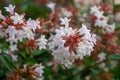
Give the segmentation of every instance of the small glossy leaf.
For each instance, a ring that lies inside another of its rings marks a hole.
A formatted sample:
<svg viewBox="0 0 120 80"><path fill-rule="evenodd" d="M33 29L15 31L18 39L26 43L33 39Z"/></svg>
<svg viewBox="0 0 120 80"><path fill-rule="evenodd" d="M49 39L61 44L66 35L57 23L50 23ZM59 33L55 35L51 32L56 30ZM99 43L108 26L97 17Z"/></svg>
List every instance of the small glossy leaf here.
<svg viewBox="0 0 120 80"><path fill-rule="evenodd" d="M111 54L107 56L109 57L107 58L114 60L120 60L120 55L118 54Z"/></svg>

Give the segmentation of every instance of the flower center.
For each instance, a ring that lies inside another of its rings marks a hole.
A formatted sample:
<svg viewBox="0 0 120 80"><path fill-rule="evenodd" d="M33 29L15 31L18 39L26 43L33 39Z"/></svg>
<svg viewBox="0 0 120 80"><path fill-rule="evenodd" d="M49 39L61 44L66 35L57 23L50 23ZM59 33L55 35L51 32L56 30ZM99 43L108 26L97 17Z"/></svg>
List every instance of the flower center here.
<svg viewBox="0 0 120 80"><path fill-rule="evenodd" d="M36 44L36 40L27 40L25 44L25 45L28 49L33 50L37 48L39 46Z"/></svg>
<svg viewBox="0 0 120 80"><path fill-rule="evenodd" d="M70 53L72 51L76 51L77 47L78 47L78 43L82 41L81 37L77 34L73 34L75 35L65 36L64 35L63 39L66 40L65 47L69 47Z"/></svg>

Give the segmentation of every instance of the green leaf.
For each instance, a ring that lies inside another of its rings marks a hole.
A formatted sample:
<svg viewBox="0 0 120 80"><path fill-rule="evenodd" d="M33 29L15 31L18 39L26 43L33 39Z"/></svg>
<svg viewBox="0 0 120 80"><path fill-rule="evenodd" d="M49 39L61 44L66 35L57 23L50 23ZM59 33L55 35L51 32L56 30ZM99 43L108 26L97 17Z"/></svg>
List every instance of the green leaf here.
<svg viewBox="0 0 120 80"><path fill-rule="evenodd" d="M84 62L88 67L91 63L90 58L88 57L84 57L83 62L84 60Z"/></svg>
<svg viewBox="0 0 120 80"><path fill-rule="evenodd" d="M111 54L107 56L109 57L108 58L112 60L120 60L120 55L118 54Z"/></svg>
<svg viewBox="0 0 120 80"><path fill-rule="evenodd" d="M0 71L0 76L2 76L4 72L1 70Z"/></svg>
<svg viewBox="0 0 120 80"><path fill-rule="evenodd" d="M115 80L120 80L120 64L116 66L112 71L114 73L113 76Z"/></svg>
<svg viewBox="0 0 120 80"><path fill-rule="evenodd" d="M30 66L31 64L31 66L35 64L36 62L36 60L32 57L30 57L25 60L26 62L24 63L29 63Z"/></svg>
<svg viewBox="0 0 120 80"><path fill-rule="evenodd" d="M100 73L98 69L91 68L91 71L93 75L96 75Z"/></svg>
<svg viewBox="0 0 120 80"><path fill-rule="evenodd" d="M45 50L33 50L32 52L31 50L31 55L33 55L33 56L42 54L44 51Z"/></svg>
<svg viewBox="0 0 120 80"><path fill-rule="evenodd" d="M18 4L24 1L22 0L14 0L15 3Z"/></svg>
<svg viewBox="0 0 120 80"><path fill-rule="evenodd" d="M26 13L26 16L24 16L28 19L30 17L34 19L38 18L39 17L46 19L47 19L47 15L50 13L49 8L48 8L45 6L40 5L40 6L35 5L34 1L30 1L28 2L24 5L22 5L22 9L21 7L22 12Z"/></svg>
<svg viewBox="0 0 120 80"><path fill-rule="evenodd" d="M91 73L91 70L88 68L87 68L81 72L81 78L84 78Z"/></svg>
<svg viewBox="0 0 120 80"><path fill-rule="evenodd" d="M120 4L116 5L114 5L115 10L116 9L120 9Z"/></svg>
<svg viewBox="0 0 120 80"><path fill-rule="evenodd" d="M8 63L3 56L0 56L0 61L2 65L3 66L10 71L11 71L10 67L9 67Z"/></svg>
<svg viewBox="0 0 120 80"><path fill-rule="evenodd" d="M34 57L38 63L41 62L45 62L46 64L46 62L51 60L52 56L50 52L46 50L45 50L41 53L43 54L35 55Z"/></svg>
<svg viewBox="0 0 120 80"><path fill-rule="evenodd" d="M14 65L12 61L12 59L10 55L5 53L1 53L0 58L0 62L5 69L9 71L12 71L14 67Z"/></svg>
<svg viewBox="0 0 120 80"><path fill-rule="evenodd" d="M117 31L120 31L120 24L119 21L116 25L116 29ZM118 37L119 35L120 32L118 33Z"/></svg>
<svg viewBox="0 0 120 80"><path fill-rule="evenodd" d="M8 73L12 72L15 67L11 57L9 54L4 53L0 53L0 78L3 78L2 79L2 80L6 80L6 77L10 74ZM1 79L0 79L0 80L1 80Z"/></svg>

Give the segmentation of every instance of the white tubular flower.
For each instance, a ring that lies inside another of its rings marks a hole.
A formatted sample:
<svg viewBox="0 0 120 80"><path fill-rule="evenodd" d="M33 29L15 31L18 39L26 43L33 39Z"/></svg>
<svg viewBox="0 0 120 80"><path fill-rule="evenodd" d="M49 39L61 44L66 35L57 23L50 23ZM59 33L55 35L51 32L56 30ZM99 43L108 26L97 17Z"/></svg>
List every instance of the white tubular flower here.
<svg viewBox="0 0 120 80"><path fill-rule="evenodd" d="M15 44L11 44L10 46L10 50L13 51L18 50L17 47L17 45Z"/></svg>
<svg viewBox="0 0 120 80"><path fill-rule="evenodd" d="M39 47L39 50L46 49L47 42L47 38L46 40L44 35L40 35L42 36L38 39L37 38L37 43Z"/></svg>
<svg viewBox="0 0 120 80"><path fill-rule="evenodd" d="M89 56L93 50L94 45L96 41L94 33L92 36L90 33L90 29L89 31L85 25L82 25L82 28L78 29L73 29L70 27L69 26L69 19L66 18L62 19L61 17L61 24L65 25L65 27L60 27L60 28L55 30L56 34L51 36L48 42L49 49L52 51L52 55L54 56L54 60L57 62L62 64L66 66L66 67L70 67L76 59L83 59L83 57L88 55ZM67 27L66 25L67 23Z"/></svg>
<svg viewBox="0 0 120 80"><path fill-rule="evenodd" d="M51 10L53 14L55 11L55 6L56 4L52 2L51 2L47 4L47 8L48 6Z"/></svg>
<svg viewBox="0 0 120 80"><path fill-rule="evenodd" d="M5 20L5 18L2 14L1 9L0 11L0 19Z"/></svg>
<svg viewBox="0 0 120 80"><path fill-rule="evenodd" d="M2 28L1 24L0 26L0 37L2 37L2 38L7 36L7 35Z"/></svg>
<svg viewBox="0 0 120 80"><path fill-rule="evenodd" d="M70 60L70 55L69 48L65 47L61 47L53 51L53 53L52 53L54 56L55 61L64 65L67 67L70 67L68 66L73 64L72 63Z"/></svg>
<svg viewBox="0 0 120 80"><path fill-rule="evenodd" d="M44 78L42 74L44 73L43 68L44 70L44 66L41 64L39 64L38 67L35 68L35 71L39 74L39 78L38 76L37 80L43 80Z"/></svg>
<svg viewBox="0 0 120 80"><path fill-rule="evenodd" d="M91 39L91 40L95 45L96 43L96 35L94 34L92 34Z"/></svg>
<svg viewBox="0 0 120 80"><path fill-rule="evenodd" d="M68 18L72 16L72 12L69 11L64 8L61 9L63 15L66 17L68 17Z"/></svg>
<svg viewBox="0 0 120 80"><path fill-rule="evenodd" d="M99 12L94 13L94 17L95 16L99 19L104 18L103 12L104 13L103 11L99 11Z"/></svg>
<svg viewBox="0 0 120 80"><path fill-rule="evenodd" d="M91 11L89 12L98 18L99 19L106 17L103 15L105 13L102 11L100 11L100 7L94 6L90 8Z"/></svg>
<svg viewBox="0 0 120 80"><path fill-rule="evenodd" d="M104 28L109 24L107 24L108 20L105 18L101 20L102 19L99 19L95 20L95 24L93 25Z"/></svg>
<svg viewBox="0 0 120 80"><path fill-rule="evenodd" d="M14 14L15 5L14 7L11 3L8 7L5 7L6 11L10 13L10 14Z"/></svg>
<svg viewBox="0 0 120 80"><path fill-rule="evenodd" d="M23 32L24 30L24 36L29 39L34 39L35 33L32 32L30 28L24 27Z"/></svg>
<svg viewBox="0 0 120 80"><path fill-rule="evenodd" d="M90 13L93 14L97 12L99 12L100 7L97 7L96 5L90 8Z"/></svg>
<svg viewBox="0 0 120 80"><path fill-rule="evenodd" d="M11 54L11 56L14 62L17 62L18 60L18 55Z"/></svg>
<svg viewBox="0 0 120 80"><path fill-rule="evenodd" d="M91 14L92 14L98 19L95 20L95 24L93 25L100 27L104 29L106 33L110 33L114 32L115 28L115 24L111 25L108 24L108 18L102 14L104 14L104 12L100 10L100 7L99 7L94 6L90 8L91 12Z"/></svg>
<svg viewBox="0 0 120 80"><path fill-rule="evenodd" d="M33 28L34 33L36 29L40 29L41 27L40 26L40 22L38 20L34 21L36 20L31 20L31 17L27 22L27 27L31 28L32 30Z"/></svg>
<svg viewBox="0 0 120 80"><path fill-rule="evenodd" d="M106 53L102 52L100 53L99 53L98 57L100 62L101 61L102 61L106 59Z"/></svg>
<svg viewBox="0 0 120 80"><path fill-rule="evenodd" d="M116 18L114 19L118 22L120 22L120 12L117 12L114 17Z"/></svg>
<svg viewBox="0 0 120 80"><path fill-rule="evenodd" d="M10 43L17 42L16 37L15 37L17 33L17 31L14 26L10 26L6 29L5 33L9 35L9 38L6 40L9 41Z"/></svg>
<svg viewBox="0 0 120 80"><path fill-rule="evenodd" d="M110 33L114 32L114 31L116 27L115 28L115 23L111 24L113 25L108 25L105 27L105 31L108 33Z"/></svg>
<svg viewBox="0 0 120 80"><path fill-rule="evenodd" d="M66 17L65 18L61 18L60 17L61 25L65 25L65 27L69 27L69 23L71 19L69 19Z"/></svg>
<svg viewBox="0 0 120 80"><path fill-rule="evenodd" d="M9 34L9 36L17 33L17 31L14 26L9 26L6 30L5 32Z"/></svg>
<svg viewBox="0 0 120 80"><path fill-rule="evenodd" d="M104 17L103 13L105 12L101 11L100 12L100 7L94 6L90 8L90 13L97 17L99 19Z"/></svg>
<svg viewBox="0 0 120 80"><path fill-rule="evenodd" d="M16 40L22 42L23 40L24 37L25 39L25 34L23 30L17 30L16 39Z"/></svg>
<svg viewBox="0 0 120 80"><path fill-rule="evenodd" d="M120 3L120 1L119 0L115 0L114 3L115 5L119 5Z"/></svg>
<svg viewBox="0 0 120 80"><path fill-rule="evenodd" d="M87 29L86 25L82 24L82 26L79 30L79 31L81 35L90 33L90 30Z"/></svg>
<svg viewBox="0 0 120 80"><path fill-rule="evenodd" d="M107 22L108 22L107 16L106 18L103 14L103 11L100 11L100 7L93 6L92 8L91 6L91 14L92 14L98 18L95 20L95 24L94 25L99 27L103 27L103 28L107 26Z"/></svg>
<svg viewBox="0 0 120 80"><path fill-rule="evenodd" d="M23 23L23 21L24 15L20 15L16 13L15 14L14 16L11 16L11 21L12 19L14 24L19 24Z"/></svg>
<svg viewBox="0 0 120 80"><path fill-rule="evenodd" d="M78 55L79 59L83 59L84 56L90 56L91 52L92 51L93 51L94 44L91 42L85 42L87 41L79 43L77 51L77 57Z"/></svg>

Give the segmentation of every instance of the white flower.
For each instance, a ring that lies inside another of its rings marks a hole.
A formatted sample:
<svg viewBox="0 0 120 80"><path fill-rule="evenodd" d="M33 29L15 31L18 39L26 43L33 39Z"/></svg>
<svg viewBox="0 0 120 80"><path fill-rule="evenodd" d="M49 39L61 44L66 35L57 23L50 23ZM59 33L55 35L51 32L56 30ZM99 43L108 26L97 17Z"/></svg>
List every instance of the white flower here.
<svg viewBox="0 0 120 80"><path fill-rule="evenodd" d="M27 22L27 27L31 27L29 28L33 29L34 33L37 28L40 29L41 27L40 26L40 22L38 20L34 21L36 20L31 20L31 17Z"/></svg>
<svg viewBox="0 0 120 80"><path fill-rule="evenodd" d="M119 5L120 3L120 1L118 0L114 0L114 4L116 5Z"/></svg>
<svg viewBox="0 0 120 80"><path fill-rule="evenodd" d="M26 80L26 79L21 77L20 79L22 80Z"/></svg>
<svg viewBox="0 0 120 80"><path fill-rule="evenodd" d="M94 13L94 17L95 16L99 19L104 18L103 11L99 11L99 12Z"/></svg>
<svg viewBox="0 0 120 80"><path fill-rule="evenodd" d="M89 56L93 50L94 45L96 41L94 33L92 36L90 33L90 29L89 31L85 25L82 25L82 28L78 29L73 29L70 27L69 26L69 20L66 18L68 21L64 22L65 19L60 18L63 20L61 20L62 24L66 25L64 24L67 23L67 26L63 27L59 27L61 28L55 30L56 34L51 36L48 42L49 49L52 51L52 55L54 56L54 60L57 62L62 64L68 68L69 67L71 66L76 59L83 59L83 57L88 55Z"/></svg>
<svg viewBox="0 0 120 80"><path fill-rule="evenodd" d="M17 62L18 61L17 57L18 59L18 55L11 54L11 56L14 62Z"/></svg>
<svg viewBox="0 0 120 80"><path fill-rule="evenodd" d="M11 16L11 21L12 19L14 24L19 24L23 23L23 21L24 15L18 15L16 12L14 16Z"/></svg>
<svg viewBox="0 0 120 80"><path fill-rule="evenodd" d="M89 9L91 9L90 13L97 17L99 19L104 17L103 13L105 12L101 11L100 12L100 7L94 6Z"/></svg>
<svg viewBox="0 0 120 80"><path fill-rule="evenodd" d="M99 68L104 70L105 72L107 70L106 65L105 63L102 63L98 65Z"/></svg>
<svg viewBox="0 0 120 80"><path fill-rule="evenodd" d="M93 51L94 44L93 43L85 42L80 42L78 46L77 52L77 56L81 59L83 59L83 57L88 55L89 57L91 53L91 51Z"/></svg>
<svg viewBox="0 0 120 80"><path fill-rule="evenodd" d="M14 14L15 5L14 7L11 3L8 7L5 7L6 11L9 12L11 13L9 14Z"/></svg>
<svg viewBox="0 0 120 80"><path fill-rule="evenodd" d="M72 63L69 58L70 58L70 55L69 48L65 47L61 47L53 51L52 55L54 55L54 59L55 61L64 65L67 67L70 67L68 66L73 64Z"/></svg>
<svg viewBox="0 0 120 80"><path fill-rule="evenodd" d="M46 49L47 42L47 38L46 40L44 35L40 35L42 36L38 39L37 38L37 43L39 47L39 50Z"/></svg>
<svg viewBox="0 0 120 80"><path fill-rule="evenodd" d="M79 29L79 31L81 35L90 33L90 30L87 29L86 25L82 24L82 28Z"/></svg>
<svg viewBox="0 0 120 80"><path fill-rule="evenodd" d="M115 67L120 63L115 60L110 60L110 64L111 66L109 67L113 68Z"/></svg>
<svg viewBox="0 0 120 80"><path fill-rule="evenodd" d="M17 30L16 37L17 42L19 40L21 43L23 40L24 37L25 39L25 34L23 30Z"/></svg>
<svg viewBox="0 0 120 80"><path fill-rule="evenodd" d="M5 18L2 14L1 9L0 12L0 19L6 20L5 19Z"/></svg>
<svg viewBox="0 0 120 80"><path fill-rule="evenodd" d="M24 36L29 39L34 39L35 33L32 32L30 28L26 27L25 26L23 30L24 32Z"/></svg>
<svg viewBox="0 0 120 80"><path fill-rule="evenodd" d="M108 22L108 18L103 15L103 11L101 11L100 12L99 7L93 6L95 7L91 7L91 13L98 18L95 20L95 24L93 25L100 27L101 27L107 32L105 33L109 33L114 32L115 28L115 24L109 25Z"/></svg>
<svg viewBox="0 0 120 80"><path fill-rule="evenodd" d="M116 18L114 19L118 22L120 22L120 12L117 12L114 17Z"/></svg>
<svg viewBox="0 0 120 80"><path fill-rule="evenodd" d="M40 76L36 79L39 80L43 80L44 77L41 75L44 73L43 68L44 70L44 66L40 63L38 66L38 67L35 68L35 70L39 75Z"/></svg>
<svg viewBox="0 0 120 80"><path fill-rule="evenodd" d="M9 50L5 50L4 53L9 54L11 56L13 61L16 62L19 60L17 59L18 57L19 56L12 53L11 54ZM11 45L13 45L12 43ZM15 43L15 45L16 45L16 44Z"/></svg>
<svg viewBox="0 0 120 80"><path fill-rule="evenodd" d="M18 50L17 47L17 45L15 44L11 44L10 46L10 50L13 51Z"/></svg>
<svg viewBox="0 0 120 80"><path fill-rule="evenodd" d="M100 11L100 7L94 6L90 8L91 10L91 14L92 14L98 18L95 20L95 24L94 25L99 27L103 27L103 29L106 25L107 26L108 19L106 19L108 18L103 15L103 11Z"/></svg>
<svg viewBox="0 0 120 80"><path fill-rule="evenodd" d="M86 80L90 80L90 76L86 76L85 79Z"/></svg>
<svg viewBox="0 0 120 80"><path fill-rule="evenodd" d="M4 32L4 28L3 30L1 24L0 26L0 37L6 37L8 35Z"/></svg>
<svg viewBox="0 0 120 80"><path fill-rule="evenodd" d="M93 14L97 12L99 12L100 7L97 7L96 5L90 8L90 13Z"/></svg>
<svg viewBox="0 0 120 80"><path fill-rule="evenodd" d="M99 19L95 20L95 24L94 25L99 27L103 27L103 28L107 26L108 24L107 25L108 20L105 18L101 20L102 19Z"/></svg>
<svg viewBox="0 0 120 80"><path fill-rule="evenodd" d="M67 35L67 36L75 34L76 30L77 29L74 30L70 27L60 27L60 28L55 30L56 34L57 32L56 36L62 36Z"/></svg>
<svg viewBox="0 0 120 80"><path fill-rule="evenodd" d="M96 35L94 33L91 37L91 41L95 44L96 44Z"/></svg>
<svg viewBox="0 0 120 80"><path fill-rule="evenodd" d="M69 19L66 17L64 18L60 18L61 24L64 25L66 26L64 27L69 27L69 23L71 19Z"/></svg>
<svg viewBox="0 0 120 80"><path fill-rule="evenodd" d="M52 2L51 2L47 4L47 8L48 6L52 11L53 14L55 11L55 6L56 4Z"/></svg>
<svg viewBox="0 0 120 80"><path fill-rule="evenodd" d="M66 17L68 17L68 18L72 16L72 12L71 12L64 8L61 9L63 15Z"/></svg>
<svg viewBox="0 0 120 80"><path fill-rule="evenodd" d="M36 78L36 80L44 80L44 77L39 77L41 78Z"/></svg>
<svg viewBox="0 0 120 80"><path fill-rule="evenodd" d="M100 53L99 53L98 57L100 62L101 61L102 61L106 59L106 53L102 52Z"/></svg>
<svg viewBox="0 0 120 80"><path fill-rule="evenodd" d="M16 40L15 36L17 33L17 31L14 26L8 26L8 27L5 32L6 33L10 36L9 37L7 40L8 41L11 43L16 42Z"/></svg>
<svg viewBox="0 0 120 80"><path fill-rule="evenodd" d="M105 31L108 33L110 33L114 32L115 28L115 24L111 24L113 25L109 25L105 27Z"/></svg>
<svg viewBox="0 0 120 80"><path fill-rule="evenodd" d="M14 26L8 26L8 27L5 32L9 34L9 36L17 33L17 31Z"/></svg>
<svg viewBox="0 0 120 80"><path fill-rule="evenodd" d="M54 51L56 46L57 47L60 48L58 47L63 47L65 43L65 40L61 39L61 37L56 35L55 36L51 35L51 38L50 36L49 41L47 45L48 45L50 50Z"/></svg>

